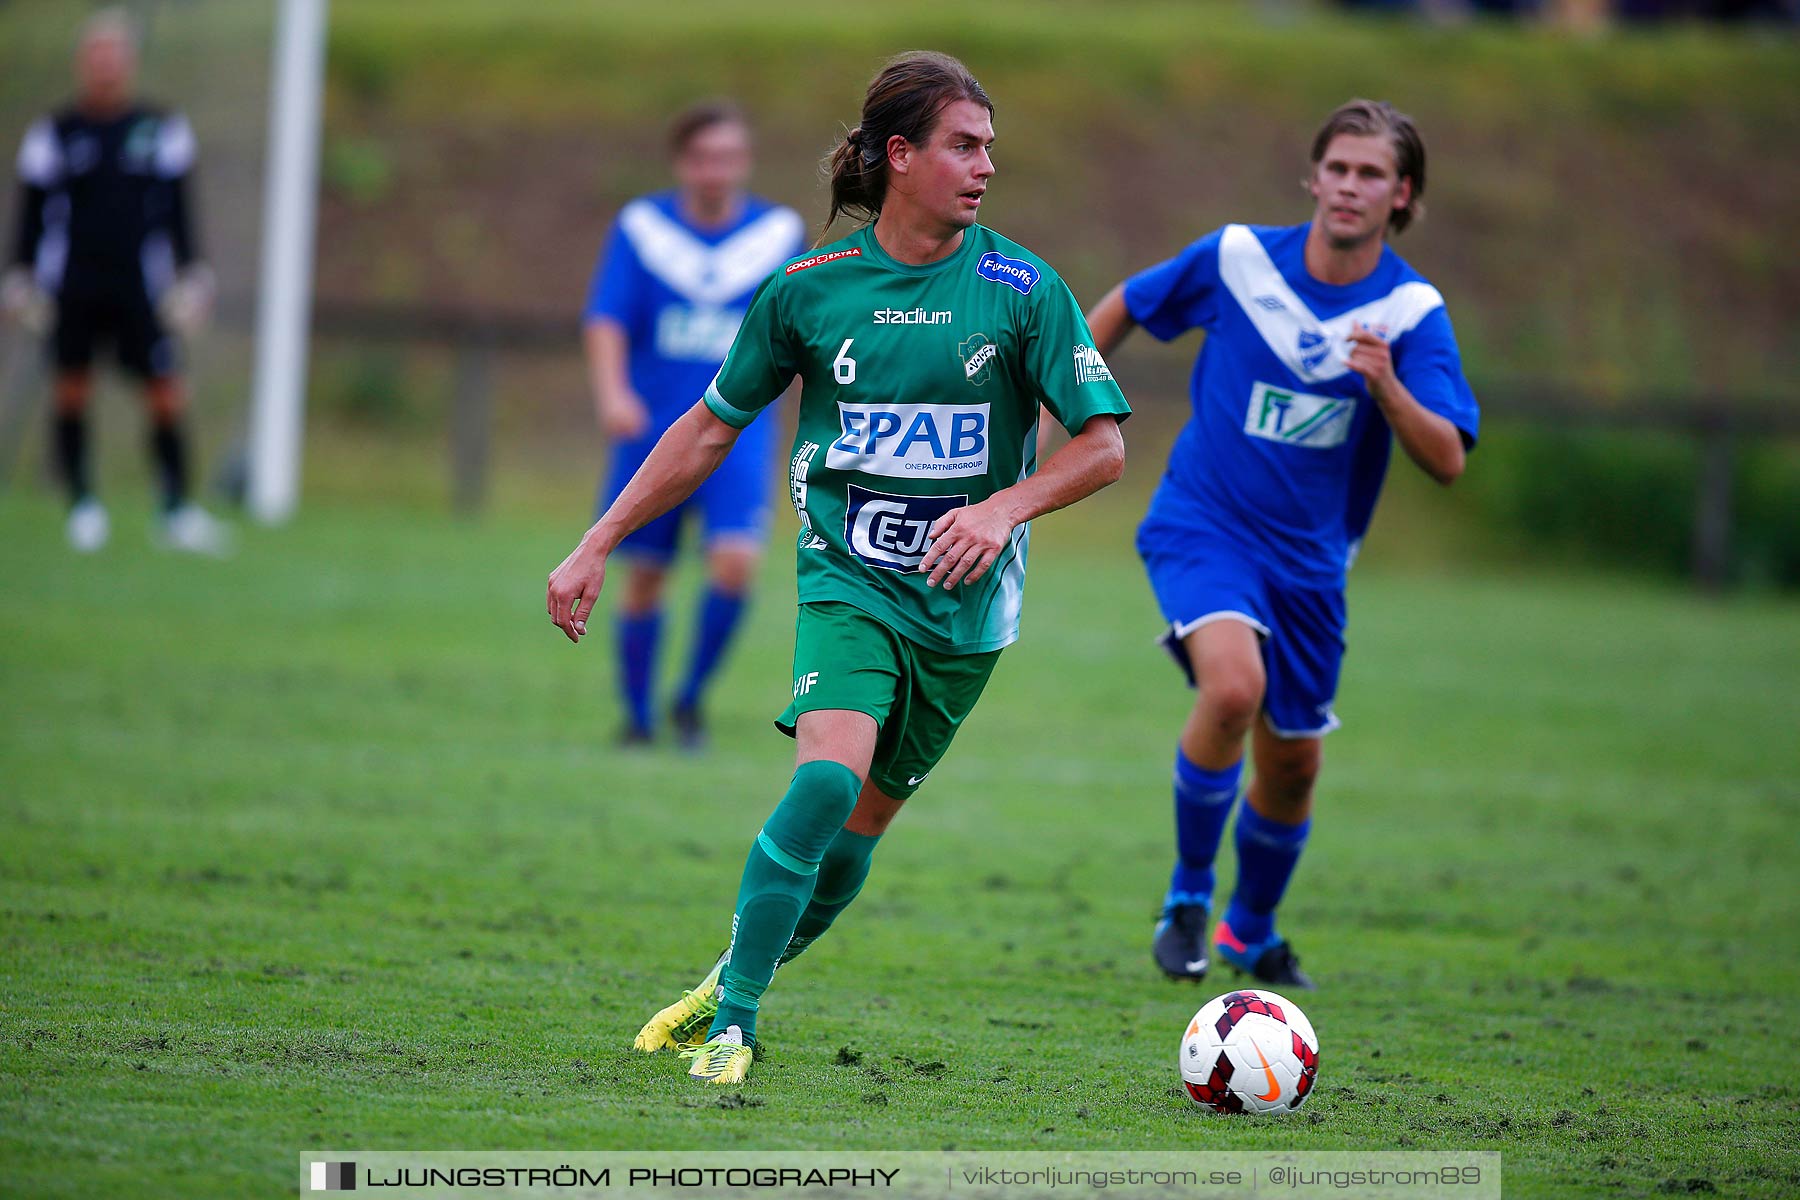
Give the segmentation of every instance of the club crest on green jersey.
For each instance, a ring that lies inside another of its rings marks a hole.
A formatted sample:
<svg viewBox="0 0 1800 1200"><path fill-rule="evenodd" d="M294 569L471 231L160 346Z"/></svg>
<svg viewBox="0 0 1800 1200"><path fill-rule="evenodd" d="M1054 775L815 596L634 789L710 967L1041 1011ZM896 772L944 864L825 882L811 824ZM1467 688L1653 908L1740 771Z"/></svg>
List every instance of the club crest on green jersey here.
<svg viewBox="0 0 1800 1200"><path fill-rule="evenodd" d="M963 341L958 348L967 380L978 387L985 384L991 375L993 365L998 353L998 348L986 334L977 332Z"/></svg>

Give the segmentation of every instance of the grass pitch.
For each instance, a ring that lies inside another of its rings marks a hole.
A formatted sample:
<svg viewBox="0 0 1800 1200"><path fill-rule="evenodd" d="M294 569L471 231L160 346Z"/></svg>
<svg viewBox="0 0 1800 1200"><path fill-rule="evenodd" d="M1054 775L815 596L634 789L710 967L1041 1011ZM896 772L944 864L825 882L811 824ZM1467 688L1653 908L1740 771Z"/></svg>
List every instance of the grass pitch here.
<svg viewBox="0 0 1800 1200"><path fill-rule="evenodd" d="M1167 759L1187 696L1149 643L1156 619L1127 542L1128 505L1108 500L1039 523L1025 629L949 758L893 828L860 903L770 990L762 1031L772 1051L739 1093L690 1085L675 1059L627 1050L640 1020L691 983L723 942L747 840L786 782L791 748L767 724L786 694L792 617L788 554L778 546L750 629L711 706L717 744L705 758L613 751L609 647L566 645L542 613L542 579L577 530L515 520L470 526L405 513L315 509L285 532L251 531L234 561L193 563L142 546L133 513L117 514L114 547L90 560L68 554L50 506L13 495L0 510L0 1163L8 1195L290 1194L296 1153L311 1148L1465 1148L1502 1150L1509 1195L1640 1195L1697 1189L1773 1197L1795 1193L1800 1035L1794 704L1800 677L1800 607L1768 601L1715 602L1619 580L1360 572L1352 585L1352 646L1312 844L1282 919L1324 989L1303 1002L1322 1038L1321 1088L1294 1119L1234 1120L1204 1116L1179 1093L1173 1055L1184 1020L1215 990L1167 983L1152 970L1147 939L1171 854Z"/></svg>

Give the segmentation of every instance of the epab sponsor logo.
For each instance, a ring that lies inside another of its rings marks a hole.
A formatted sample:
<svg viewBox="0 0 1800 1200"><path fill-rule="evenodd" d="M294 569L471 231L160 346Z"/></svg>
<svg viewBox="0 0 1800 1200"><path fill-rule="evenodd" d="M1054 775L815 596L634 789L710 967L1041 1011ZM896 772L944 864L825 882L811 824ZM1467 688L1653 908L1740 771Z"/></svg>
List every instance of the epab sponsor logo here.
<svg viewBox="0 0 1800 1200"><path fill-rule="evenodd" d="M1041 274L1038 268L1026 261L1015 259L990 251L982 255L977 264L976 271L981 278L1011 286L1021 294L1029 294L1038 281Z"/></svg>
<svg viewBox="0 0 1800 1200"><path fill-rule="evenodd" d="M898 496L849 485L847 492L845 540L852 554L867 565L881 569L903 571L917 568L929 546L930 527L944 514L968 504L968 496Z"/></svg>
<svg viewBox="0 0 1800 1200"><path fill-rule="evenodd" d="M988 473L990 405L906 404L873 405L839 402L841 434L828 450L826 464L831 469L902 478L979 476Z"/></svg>
<svg viewBox="0 0 1800 1200"><path fill-rule="evenodd" d="M877 325L931 325L950 324L953 320L953 312L949 310L940 310L928 311L918 308L903 310L887 308L874 310L873 323Z"/></svg>

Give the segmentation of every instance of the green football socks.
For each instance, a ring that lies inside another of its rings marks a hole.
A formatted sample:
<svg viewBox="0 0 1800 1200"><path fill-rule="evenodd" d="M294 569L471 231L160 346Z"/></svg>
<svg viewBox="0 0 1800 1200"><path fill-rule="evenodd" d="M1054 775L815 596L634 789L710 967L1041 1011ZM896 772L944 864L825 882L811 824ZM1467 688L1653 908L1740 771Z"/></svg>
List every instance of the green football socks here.
<svg viewBox="0 0 1800 1200"><path fill-rule="evenodd" d="M733 921L731 949L721 980L723 994L708 1037L717 1035L731 1025L739 1026L747 1041L753 1039L757 1008L781 955L796 932L796 926L813 895L823 859L855 805L861 783L853 771L839 763L821 760L800 764L788 790L753 843L745 865Z"/></svg>
<svg viewBox="0 0 1800 1200"><path fill-rule="evenodd" d="M779 965L784 965L800 955L829 928L836 918L858 895L869 873L872 855L881 835L865 835L841 828L827 849L818 871L812 896L796 925L793 935L779 960Z"/></svg>

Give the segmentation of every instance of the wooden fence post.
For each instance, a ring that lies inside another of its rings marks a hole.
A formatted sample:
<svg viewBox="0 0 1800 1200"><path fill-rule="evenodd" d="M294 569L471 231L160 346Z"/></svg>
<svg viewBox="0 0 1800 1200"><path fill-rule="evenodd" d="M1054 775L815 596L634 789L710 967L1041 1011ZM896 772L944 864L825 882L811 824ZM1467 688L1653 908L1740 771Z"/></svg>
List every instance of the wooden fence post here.
<svg viewBox="0 0 1800 1200"><path fill-rule="evenodd" d="M450 439L452 509L459 517L474 517L485 504L490 442L494 349L485 337L472 337L459 342L455 354Z"/></svg>
<svg viewBox="0 0 1800 1200"><path fill-rule="evenodd" d="M1704 413L1699 421L1700 457L1692 546L1692 572L1697 582L1708 591L1722 591L1728 583L1731 569L1732 511L1735 458L1734 432L1728 415L1716 409Z"/></svg>

